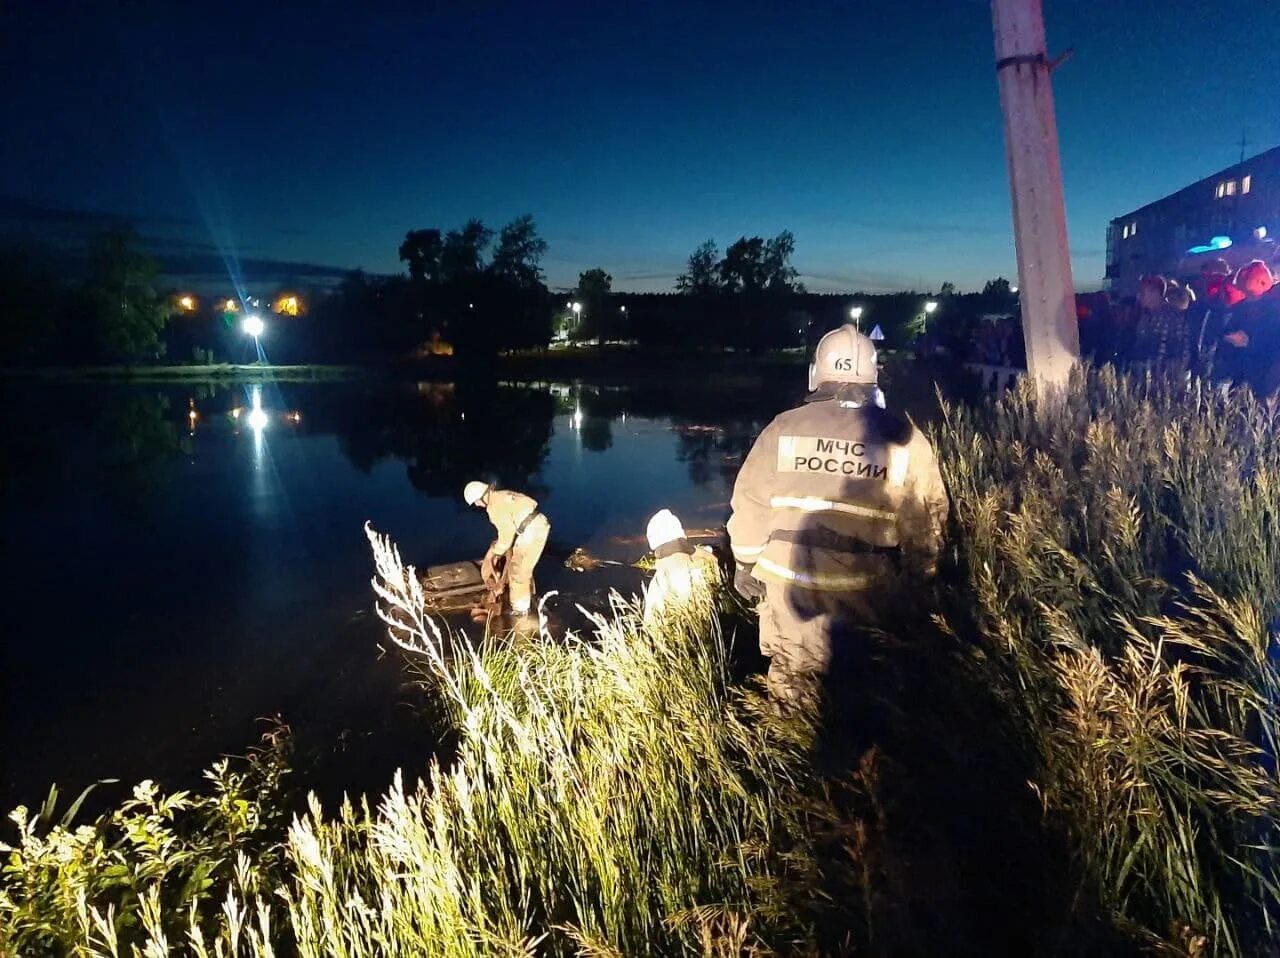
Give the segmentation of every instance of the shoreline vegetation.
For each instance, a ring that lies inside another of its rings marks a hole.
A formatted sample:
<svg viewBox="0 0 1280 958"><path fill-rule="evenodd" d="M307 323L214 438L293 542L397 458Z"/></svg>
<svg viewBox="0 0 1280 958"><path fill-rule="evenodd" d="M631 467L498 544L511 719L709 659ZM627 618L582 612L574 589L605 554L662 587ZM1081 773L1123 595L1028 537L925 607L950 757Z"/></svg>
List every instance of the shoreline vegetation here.
<svg viewBox="0 0 1280 958"><path fill-rule="evenodd" d="M424 613L422 590L390 541L369 529L379 611L415 682L451 730L448 746L390 782L380 802L323 807L288 778L288 738L273 734L246 761L215 766L204 789L169 794L145 782L121 806L86 824L50 803L12 814L0 877L0 953L28 955L460 955L1075 954L1253 955L1268 952L1280 909L1277 756L1280 682L1272 653L1280 575L1280 412L1241 389L1225 398L1198 383L1126 379L1109 368L1079 372L1060 403L1041 406L1029 383L981 407L946 406L933 434L954 506L949 544L936 581L887 600L897 617L848 644L856 660L831 676L825 711L778 714L759 690L750 617L718 581L679 614L647 626L635 605L620 598L583 635L469 638L445 633Z"/></svg>

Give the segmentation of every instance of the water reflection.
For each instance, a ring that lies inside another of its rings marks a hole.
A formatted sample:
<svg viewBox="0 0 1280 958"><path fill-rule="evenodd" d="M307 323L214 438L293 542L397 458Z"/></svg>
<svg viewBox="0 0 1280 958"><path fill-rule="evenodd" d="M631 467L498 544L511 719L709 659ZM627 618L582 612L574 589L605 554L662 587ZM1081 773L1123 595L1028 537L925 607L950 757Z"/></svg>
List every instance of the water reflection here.
<svg viewBox="0 0 1280 958"><path fill-rule="evenodd" d="M482 554L492 532L484 520L458 502L464 482L479 477L533 493L545 506L565 555L579 545L607 558L634 559L642 552L645 520L660 507L674 508L692 529L724 522L728 486L755 432L796 395L776 390L681 382L623 388L597 383L394 383L130 386L0 383L0 517L9 533L0 550L13 618L0 667L16 691L0 703L0 794L37 800L53 779L71 792L104 775L135 780L242 747L252 739L255 717L282 711L305 738L354 727L356 709L371 728L395 706L400 674L394 663L376 661L377 625L369 611L368 552L360 530L366 518L395 536L408 560L422 566ZM539 587L577 598L606 584L551 561L539 569ZM87 625L59 636L58 654L47 654L45 615L55 602L63 619ZM71 566L80 574L72 590L61 589Z"/></svg>
<svg viewBox="0 0 1280 958"><path fill-rule="evenodd" d="M318 414L325 417L319 428L331 427L339 436L342 450L353 465L365 472L387 457L404 461L412 486L432 496L458 497L464 482L479 476L504 486L541 492L537 477L547 456L557 398L546 391L523 387L500 387L492 383L445 384L422 383L412 390L368 390Z"/></svg>

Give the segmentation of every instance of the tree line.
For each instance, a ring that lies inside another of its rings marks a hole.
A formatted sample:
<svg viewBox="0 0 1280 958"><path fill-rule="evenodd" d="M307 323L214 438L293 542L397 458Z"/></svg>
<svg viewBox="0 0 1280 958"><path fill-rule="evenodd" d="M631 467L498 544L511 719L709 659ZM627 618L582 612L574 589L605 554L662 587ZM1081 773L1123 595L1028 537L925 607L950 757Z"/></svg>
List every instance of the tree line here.
<svg viewBox="0 0 1280 958"><path fill-rule="evenodd" d="M531 216L523 214L495 231L477 218L451 229L432 227L409 230L397 250L405 273L381 277L354 270L331 292L312 303L304 320L273 323L263 342L272 361L360 362L444 353L463 361L485 361L505 350L545 347L551 340L626 341L648 348L699 349L734 348L751 352L812 345L822 334L848 320L851 303L861 305L864 330L879 326L888 347L903 347L925 333L941 346L969 340L982 314L1013 312L1017 300L1005 279L991 281L981 293L960 294L947 282L938 293L822 294L806 291L793 264L795 237L785 230L772 237L741 236L722 251L713 239L700 244L689 256L671 294L614 292L612 278L603 267L582 271L575 290L557 294L548 289L541 264L548 247ZM173 297L159 292L160 267L131 230L105 233L93 248L83 279L68 282L30 253L0 250L0 340L5 364L247 360L252 346L227 314L219 325L215 308L171 322L179 313ZM938 304L927 318L921 308L928 297Z"/></svg>
<svg viewBox="0 0 1280 958"><path fill-rule="evenodd" d="M32 253L17 249L0 250L0 345L5 365L50 362L127 362L158 359L166 352L162 336L170 311L164 296L157 291L160 264L143 250L138 236L130 230L113 230L100 235L90 252L84 278L67 283L49 262Z"/></svg>

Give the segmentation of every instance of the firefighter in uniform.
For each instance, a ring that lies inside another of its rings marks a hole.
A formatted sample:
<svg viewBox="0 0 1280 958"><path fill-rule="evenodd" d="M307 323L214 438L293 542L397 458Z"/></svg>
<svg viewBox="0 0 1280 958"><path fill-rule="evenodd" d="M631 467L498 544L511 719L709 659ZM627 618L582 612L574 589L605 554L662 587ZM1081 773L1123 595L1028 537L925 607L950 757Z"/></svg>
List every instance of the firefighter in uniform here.
<svg viewBox="0 0 1280 958"><path fill-rule="evenodd" d="M550 521L539 512L537 502L529 496L517 492L498 489L487 482L471 481L464 487L464 499L468 505L485 509L498 535L487 551L482 568L492 568L496 560L502 558L506 563L506 575L510 609L516 615L527 615L530 610L534 569L545 547L550 531Z"/></svg>
<svg viewBox="0 0 1280 958"><path fill-rule="evenodd" d="M761 652L770 658L769 689L780 700L794 700L808 685L806 677L826 672L832 658L831 631L842 624L875 622L875 596L911 563L928 574L935 565L949 504L930 441L909 420L879 407L875 344L851 325L824 335L809 369L809 395L802 406L781 413L759 434L735 481L728 530L736 565L735 587L747 600L765 599L759 606Z"/></svg>
<svg viewBox="0 0 1280 958"><path fill-rule="evenodd" d="M667 508L653 514L647 526L646 536L655 561L655 572L644 592L644 622L649 625L667 616L678 615L697 593L707 589L709 571L716 567L714 555L707 549L697 549L690 544L680 520Z"/></svg>

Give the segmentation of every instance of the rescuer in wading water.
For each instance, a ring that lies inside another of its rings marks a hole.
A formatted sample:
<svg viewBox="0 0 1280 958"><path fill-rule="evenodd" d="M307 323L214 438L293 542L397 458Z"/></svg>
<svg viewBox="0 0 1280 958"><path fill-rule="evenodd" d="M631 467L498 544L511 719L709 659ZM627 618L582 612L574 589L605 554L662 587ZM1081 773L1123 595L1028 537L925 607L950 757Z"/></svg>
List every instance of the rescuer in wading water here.
<svg viewBox="0 0 1280 958"><path fill-rule="evenodd" d="M749 602L764 597L758 607L761 652L770 658L769 690L782 701L795 701L809 685L809 679L828 670L832 657L832 632L845 623L874 623L884 587L911 564L928 575L934 567L950 505L933 450L925 435L907 419L877 406L877 371L875 343L849 325L823 336L810 367L809 394L802 406L781 413L760 433L735 480L728 531L736 564L735 589Z"/></svg>
<svg viewBox="0 0 1280 958"><path fill-rule="evenodd" d="M529 496L516 492L498 489L487 483L472 480L464 487L464 499L468 505L484 508L497 533L482 562L482 570L496 570L505 562L505 578L511 613L521 616L530 612L534 569L545 547L550 531L550 521L539 512L537 502Z"/></svg>
<svg viewBox="0 0 1280 958"><path fill-rule="evenodd" d="M717 565L714 556L708 549L696 549L689 541L680 520L669 510L663 509L653 515L649 521L646 532L648 544L655 557L655 573L644 591L644 621L649 624L669 615L678 615L683 606L691 600L697 590L706 588L707 569Z"/></svg>

